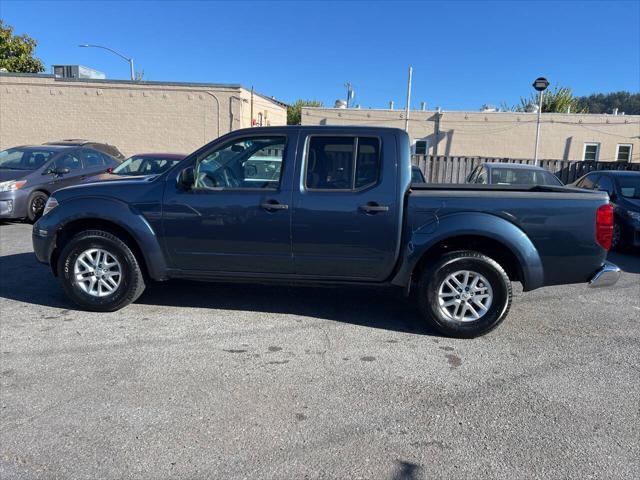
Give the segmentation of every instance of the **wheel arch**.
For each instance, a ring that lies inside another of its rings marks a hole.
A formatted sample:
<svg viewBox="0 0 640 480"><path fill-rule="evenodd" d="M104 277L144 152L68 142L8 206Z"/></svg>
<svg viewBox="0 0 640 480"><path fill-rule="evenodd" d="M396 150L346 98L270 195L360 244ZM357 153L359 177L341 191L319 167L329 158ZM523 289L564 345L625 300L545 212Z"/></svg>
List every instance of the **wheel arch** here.
<svg viewBox="0 0 640 480"><path fill-rule="evenodd" d="M51 267L56 276L56 268L59 254L64 246L73 236L82 231L91 230L103 230L119 237L129 246L138 259L144 274L149 278L156 280L164 280L166 276L166 264L160 244L152 228L141 214L133 212L127 205L114 201L100 201L96 199L90 199L83 202L66 202L56 208L53 213L67 219L64 223L60 223L55 226L55 246L52 250L49 261ZM100 215L92 215L91 211L101 211Z"/></svg>
<svg viewBox="0 0 640 480"><path fill-rule="evenodd" d="M524 290L531 290L540 287L544 284L543 265L537 250L525 232L512 223L500 217L482 213L472 213L468 214L456 214L437 219L430 228L417 228L409 239L406 253L401 266L392 281L393 284L406 286L434 260L440 258L443 254L457 250L475 250L492 258L502 265L511 280L522 282Z"/></svg>

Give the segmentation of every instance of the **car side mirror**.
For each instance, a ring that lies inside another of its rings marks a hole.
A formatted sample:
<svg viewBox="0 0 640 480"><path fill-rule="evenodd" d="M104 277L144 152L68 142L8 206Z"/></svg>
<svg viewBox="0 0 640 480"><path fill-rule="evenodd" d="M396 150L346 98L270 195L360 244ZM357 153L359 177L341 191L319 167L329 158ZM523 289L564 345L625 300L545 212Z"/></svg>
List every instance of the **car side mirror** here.
<svg viewBox="0 0 640 480"><path fill-rule="evenodd" d="M70 173L70 168L60 167L62 168L50 168L43 173L48 174L56 176L59 176Z"/></svg>
<svg viewBox="0 0 640 480"><path fill-rule="evenodd" d="M187 190L191 189L194 185L195 181L195 175L193 167L187 167L181 171L177 179L177 183L182 189Z"/></svg>

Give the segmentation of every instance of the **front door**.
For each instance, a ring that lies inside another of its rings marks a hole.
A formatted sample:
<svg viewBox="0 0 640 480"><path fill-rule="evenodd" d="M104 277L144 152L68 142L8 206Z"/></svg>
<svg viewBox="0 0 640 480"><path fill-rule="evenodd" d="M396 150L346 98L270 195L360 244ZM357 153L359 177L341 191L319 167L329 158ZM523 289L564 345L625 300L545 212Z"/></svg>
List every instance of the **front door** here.
<svg viewBox="0 0 640 480"><path fill-rule="evenodd" d="M178 183L181 167L168 175L163 206L163 223L165 246L172 267L184 271L287 274L293 271L290 233L291 219L291 181L297 136L288 136L285 130L275 130L267 135L240 136L214 143L210 149L206 149L191 161L184 162L184 167L193 167L195 180L192 188L184 188Z"/></svg>
<svg viewBox="0 0 640 480"><path fill-rule="evenodd" d="M292 240L296 275L369 281L382 281L390 275L396 261L401 225L401 208L398 191L398 156L395 138L390 134L360 130L358 135L341 135L338 131L334 136L326 129L319 135L317 130L302 131L299 142L304 144L303 160L297 169L300 181L294 190L294 203L292 223Z"/></svg>
<svg viewBox="0 0 640 480"><path fill-rule="evenodd" d="M50 179L47 185L51 192L79 183L81 179L85 174L81 158L81 154L79 150L70 150L62 153L51 163L47 169L50 173L45 174L50 175Z"/></svg>

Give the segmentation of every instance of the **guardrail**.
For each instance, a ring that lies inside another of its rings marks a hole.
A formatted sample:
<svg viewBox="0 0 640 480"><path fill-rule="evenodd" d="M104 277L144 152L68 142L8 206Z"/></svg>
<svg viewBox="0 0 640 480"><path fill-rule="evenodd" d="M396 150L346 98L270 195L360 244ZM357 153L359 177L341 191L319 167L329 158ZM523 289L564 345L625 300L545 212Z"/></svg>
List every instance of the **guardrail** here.
<svg viewBox="0 0 640 480"><path fill-rule="evenodd" d="M418 166L422 171L428 183L465 183L467 177L476 166L484 162L493 163L501 162L505 163L534 164L533 159L520 159L493 157L471 157L412 155L412 164ZM583 161L557 160L540 160L539 165L554 174L565 184L571 183L583 175L594 170L629 170L640 171L640 163Z"/></svg>

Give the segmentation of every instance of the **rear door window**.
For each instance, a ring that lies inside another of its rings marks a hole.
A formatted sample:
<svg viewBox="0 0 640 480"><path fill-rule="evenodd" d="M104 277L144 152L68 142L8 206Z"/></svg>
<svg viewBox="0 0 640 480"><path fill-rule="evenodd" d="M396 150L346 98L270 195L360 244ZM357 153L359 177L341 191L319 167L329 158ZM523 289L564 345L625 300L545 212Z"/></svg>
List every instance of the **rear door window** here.
<svg viewBox="0 0 640 480"><path fill-rule="evenodd" d="M56 169L60 169L67 168L71 171L76 170L81 170L82 166L79 153L78 151L74 151L62 154L60 157L55 160L54 164Z"/></svg>
<svg viewBox="0 0 640 480"><path fill-rule="evenodd" d="M105 156L101 153L97 151L89 149L83 149L84 159L84 167L88 169L92 169L101 168L105 167L107 164Z"/></svg>
<svg viewBox="0 0 640 480"><path fill-rule="evenodd" d="M309 140L306 162L305 187L311 190L360 190L377 183L380 172L381 149L380 140L375 137L319 136L312 136Z"/></svg>

